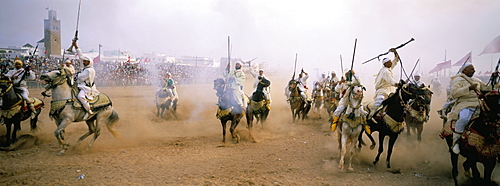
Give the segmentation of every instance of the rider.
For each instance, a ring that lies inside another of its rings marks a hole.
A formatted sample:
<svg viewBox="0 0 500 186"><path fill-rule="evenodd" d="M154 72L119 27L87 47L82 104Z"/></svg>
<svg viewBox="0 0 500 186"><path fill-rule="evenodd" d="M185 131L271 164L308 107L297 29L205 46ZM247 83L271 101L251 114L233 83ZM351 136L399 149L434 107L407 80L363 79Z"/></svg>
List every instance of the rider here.
<svg viewBox="0 0 500 186"><path fill-rule="evenodd" d="M393 79L393 75L392 71L399 61L399 55L395 49L391 47L390 52L394 52L394 59L392 60L388 58L383 58L382 62L384 66L381 68L376 76L375 83L375 88L376 90L374 98L374 104L370 114L368 118L371 118L376 111L378 107L382 104L382 101L386 99L389 95L389 94L395 92L394 87L397 86L398 82Z"/></svg>
<svg viewBox="0 0 500 186"><path fill-rule="evenodd" d="M171 73L169 72L167 72L163 82L162 87L166 87L169 91L167 91L169 95L167 95L173 99L171 100L176 100L178 99L178 95L176 91L175 81L171 78Z"/></svg>
<svg viewBox="0 0 500 186"><path fill-rule="evenodd" d="M76 71L75 70L74 66L72 64L71 60L67 59L69 60L66 60L62 66L62 68L66 70L69 75L71 82L72 84L73 82L73 78L75 74Z"/></svg>
<svg viewBox="0 0 500 186"><path fill-rule="evenodd" d="M334 87L339 83L339 79L334 71L331 72L331 77L329 81L329 85L332 87Z"/></svg>
<svg viewBox="0 0 500 186"><path fill-rule="evenodd" d="M34 72L32 71L30 66L25 67L24 69L22 68L23 64L23 62L19 60L16 60L14 64L14 69L13 69L9 71L4 75L6 76L13 80L13 85L16 91L17 92L21 95L32 112L32 117L36 115L37 114L35 109L33 103L29 97L29 92L27 88L27 85L26 80L34 80L36 77Z"/></svg>
<svg viewBox="0 0 500 186"><path fill-rule="evenodd" d="M229 71L230 65L231 64L228 64L227 69L225 76L227 78L227 82L229 86L227 88L232 91L233 95L237 101L237 104L241 106L242 109L246 108L245 107L245 95L243 91L243 84L245 81L246 77L244 73L241 68L242 66L238 61L235 65L235 70L233 70Z"/></svg>
<svg viewBox="0 0 500 186"><path fill-rule="evenodd" d="M258 74L253 68L250 72L254 78L253 88L255 89L254 92L257 91L257 86L261 81L262 78L267 79L268 79L264 74L264 70L260 68ZM266 106L268 110L270 110L271 100L270 93L269 95L270 90L269 89L269 85L268 87L264 87L262 91L264 95L266 102ZM253 95L253 94L254 93L250 94Z"/></svg>
<svg viewBox="0 0 500 186"><path fill-rule="evenodd" d="M478 78L474 77L475 69L472 63L465 63L459 70L460 74L452 77L451 83L450 96L452 99L456 99L456 102L453 106L451 111L447 117L449 123L453 120L456 121L455 126L453 133L453 137L452 150L455 154L459 154L460 152L459 146L457 142L460 138L465 128L472 116L477 106L479 106L478 97L479 90L489 90L485 83Z"/></svg>
<svg viewBox="0 0 500 186"><path fill-rule="evenodd" d="M83 63L84 69L76 74L76 81L77 85L80 90L77 96L81 103L84 108L87 112L84 117L85 120L89 116L94 114L90 107L90 103L86 99L93 100L95 96L98 96L99 92L96 87L94 81L95 75L95 71L93 67L93 62L91 58L87 56L85 56L77 45L76 40L72 43L76 50L79 57L79 60Z"/></svg>
<svg viewBox="0 0 500 186"><path fill-rule="evenodd" d="M322 73L321 76L318 81L319 82L321 87L320 88L322 89L326 87L327 87L327 86L329 82L329 78L325 76L327 75L324 73Z"/></svg>
<svg viewBox="0 0 500 186"><path fill-rule="evenodd" d="M307 85L307 81L309 77L308 73L301 69L301 73L300 73L298 78L295 80L298 82L298 86L301 91L301 95L303 99L309 101L309 99L307 95L307 91L308 89Z"/></svg>
<svg viewBox="0 0 500 186"><path fill-rule="evenodd" d="M340 123L338 121L341 113L347 108L349 102L349 98L348 96L350 91L352 91L351 87L354 86L361 86L360 78L356 76L353 70L350 70L345 73L346 80L343 76L335 88L335 91L341 93L341 98L337 107L334 113L333 119L331 125L331 131L333 132L336 130L336 126ZM365 126L365 130L368 134L372 133L368 125L363 125ZM350 76L353 78L346 78Z"/></svg>
<svg viewBox="0 0 500 186"><path fill-rule="evenodd" d="M421 82L421 77L419 73L415 73L413 77L414 77L414 81L409 81L410 84L413 84L417 86L418 87L424 87L426 86L424 82L422 80ZM430 108L430 104L425 104L426 110L426 116L425 121L428 121L429 117Z"/></svg>

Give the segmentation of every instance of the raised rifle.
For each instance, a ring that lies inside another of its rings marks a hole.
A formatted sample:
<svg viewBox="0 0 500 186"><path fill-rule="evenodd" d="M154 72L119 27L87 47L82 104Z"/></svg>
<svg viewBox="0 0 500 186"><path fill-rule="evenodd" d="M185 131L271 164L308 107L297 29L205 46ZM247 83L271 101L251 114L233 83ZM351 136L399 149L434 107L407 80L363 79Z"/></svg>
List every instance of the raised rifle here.
<svg viewBox="0 0 500 186"><path fill-rule="evenodd" d="M371 61L380 57L381 56L386 55L391 51L387 51L387 52L380 54L379 55L368 60L362 63L363 64L367 63ZM411 42L415 40L416 39L412 38L410 40L394 48L397 49L402 48L402 47Z"/></svg>
<svg viewBox="0 0 500 186"><path fill-rule="evenodd" d="M294 68L294 72L292 78L293 79L295 79L296 69L297 59L298 53L296 53L295 61Z"/></svg>
<svg viewBox="0 0 500 186"><path fill-rule="evenodd" d="M75 35L72 41L75 42L78 40L78 28L79 24L80 12L82 0L80 0L79 3L77 18L76 28ZM74 48L73 44L65 51L72 52L73 52L73 46Z"/></svg>
<svg viewBox="0 0 500 186"><path fill-rule="evenodd" d="M341 75L342 77L344 75L343 66L342 56L340 53L340 58L341 72L342 72Z"/></svg>
<svg viewBox="0 0 500 186"><path fill-rule="evenodd" d="M348 74L346 78L346 81L352 81L352 77L353 75L352 73L354 61L355 54L357 42L357 37L355 40L353 55L351 65L350 71L348 71Z"/></svg>

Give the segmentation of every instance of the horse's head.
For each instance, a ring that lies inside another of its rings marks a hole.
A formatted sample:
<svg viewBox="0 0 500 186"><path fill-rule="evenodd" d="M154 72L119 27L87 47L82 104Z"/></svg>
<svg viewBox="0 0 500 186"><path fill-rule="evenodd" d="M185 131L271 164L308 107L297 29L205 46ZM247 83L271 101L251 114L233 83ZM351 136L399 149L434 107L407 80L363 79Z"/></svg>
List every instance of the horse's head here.
<svg viewBox="0 0 500 186"><path fill-rule="evenodd" d="M40 80L42 80L42 83L52 85L50 86L58 85L64 83L67 79L68 78L69 80L68 74L65 69L60 69L62 68L55 70L54 70L44 73L40 76Z"/></svg>
<svg viewBox="0 0 500 186"><path fill-rule="evenodd" d="M351 88L351 97L356 100L364 98L363 97L363 91L366 90L362 85L353 85Z"/></svg>
<svg viewBox="0 0 500 186"><path fill-rule="evenodd" d="M485 112L485 115L490 118L488 119L497 125L496 128L500 127L500 93L496 91L492 91L490 92L484 93L484 101L486 104L489 110L483 111L481 112Z"/></svg>
<svg viewBox="0 0 500 186"><path fill-rule="evenodd" d="M266 78L264 77L259 77L259 84L257 85L258 87L256 88L260 89L259 88L261 89L267 87L269 87L271 82Z"/></svg>
<svg viewBox="0 0 500 186"><path fill-rule="evenodd" d="M289 90L292 91L296 89L297 87L297 83L299 83L295 80L293 79L289 81L288 86Z"/></svg>
<svg viewBox="0 0 500 186"><path fill-rule="evenodd" d="M1 76L0 74L0 86L1 92L0 94L3 95L11 88L12 88L13 83L11 79L8 77L2 74Z"/></svg>
<svg viewBox="0 0 500 186"><path fill-rule="evenodd" d="M225 87L225 80L221 78L219 78L214 80L213 89L217 91L216 95L219 97L221 97L223 94Z"/></svg>

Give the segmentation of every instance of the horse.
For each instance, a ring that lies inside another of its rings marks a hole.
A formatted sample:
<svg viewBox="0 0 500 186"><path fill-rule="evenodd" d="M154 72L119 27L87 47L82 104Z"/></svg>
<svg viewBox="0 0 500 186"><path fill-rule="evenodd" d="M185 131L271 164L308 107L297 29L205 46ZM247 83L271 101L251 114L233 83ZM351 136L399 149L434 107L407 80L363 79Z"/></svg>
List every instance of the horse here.
<svg viewBox="0 0 500 186"><path fill-rule="evenodd" d="M383 147L385 136L389 136L388 150L387 154L386 163L387 168L391 168L390 164L390 160L392 153L394 145L399 135L404 129L405 123L404 119L405 115L405 109L407 104L410 99L414 99L421 95L425 95L425 90L416 86L413 84L407 84L403 81L401 81L398 86L396 91L392 94L386 99L382 103L382 107L376 111L373 115L373 117L368 119L367 122L372 132L379 131L379 144L378 153L373 163L375 166L379 160L380 156L383 151ZM365 109L368 109L368 113L371 106L366 106ZM373 141L371 134L367 136Z"/></svg>
<svg viewBox="0 0 500 186"><path fill-rule="evenodd" d="M500 158L500 114L500 93L491 91L491 93L483 92L484 98L480 102L484 103L478 108L476 110L464 131L462 138L458 142L460 149L460 155L466 158L465 162L463 164L466 176L470 177L470 171L472 171L472 181L483 185L487 184L494 185L498 185L493 181L491 179L492 173L496 165L498 156ZM454 153L451 149L453 145L452 132L451 125L452 127L456 121L449 121L444 124L440 137L445 139L449 149L452 166L452 175L455 185L458 185L458 168L457 164L459 155ZM484 179L481 180L477 166L477 162L483 163L484 169Z"/></svg>
<svg viewBox="0 0 500 186"><path fill-rule="evenodd" d="M2 98L1 113L1 117L3 118L6 129L6 138L5 142L0 145L2 147L8 147L14 143L17 139L17 131L21 131L21 121L27 120L32 115L32 111L27 106L21 95L15 92L15 88L12 80L9 77L1 75L0 78L0 95ZM29 97L33 102L36 112L36 113L30 120L30 125L31 131L35 131L37 128L37 124L38 118L43 106L44 106L44 102L39 99L34 97Z"/></svg>
<svg viewBox="0 0 500 186"><path fill-rule="evenodd" d="M100 127L101 123L105 124L108 130L115 138L119 138L119 134L113 129L114 125L118 122L119 118L118 114L112 106L112 102L106 94L101 93L93 100L89 100L91 107L94 112L94 114L86 118L84 117L87 113L78 100L77 97L79 90L77 86L71 84L70 74L64 69L58 69L42 74L39 78L47 85L46 89L51 91L51 95L52 99L51 103L51 107L49 115L54 120L57 127L54 134L61 146L61 150L56 155L63 155L70 144L65 141L65 128L73 122L78 122L85 121L88 127L88 132L81 136L78 140L78 144L93 133L93 137L88 144L88 150L100 135Z"/></svg>
<svg viewBox="0 0 500 186"><path fill-rule="evenodd" d="M339 121L342 125L337 126L338 130L336 130L338 134L339 149L340 153L339 169L342 171L344 170L344 160L348 152L350 156L349 159L348 171L353 171L352 164L352 159L354 155L355 147L363 131L363 127L366 123L366 116L368 113L364 108L362 104L363 94L364 87L358 84L350 87L347 94L349 100L346 108L340 117Z"/></svg>
<svg viewBox="0 0 500 186"><path fill-rule="evenodd" d="M420 95L415 99L411 100L408 104L406 110L407 114L406 115L405 120L407 127L407 137L409 137L410 136L412 131L417 134L417 139L420 143L421 139L421 135L423 130L423 124L427 121L429 116L428 115L432 97L432 91L427 87L426 87L424 95Z"/></svg>
<svg viewBox="0 0 500 186"><path fill-rule="evenodd" d="M297 81L293 79L289 81L288 85L288 89L290 93L290 97L289 101L292 114L293 122L297 119L295 118L300 119L302 115L302 120L304 120L307 116L307 115L311 108L311 104L310 101L304 99L301 95L301 91L298 87L298 81Z"/></svg>
<svg viewBox="0 0 500 186"><path fill-rule="evenodd" d="M329 116L329 121L332 121L333 119L333 113L337 107L339 103L340 99L339 95L336 91L335 93L334 87L330 86L324 88L324 107L326 110Z"/></svg>
<svg viewBox="0 0 500 186"><path fill-rule="evenodd" d="M268 107L266 102L265 97L263 90L265 87L269 87L271 82L267 79L263 77L258 84L257 87L256 91L252 94L251 98L246 110L247 125L250 126L252 125L254 117L257 119L256 123L260 122L262 126L263 127L266 120L268 116L270 111Z"/></svg>
<svg viewBox="0 0 500 186"><path fill-rule="evenodd" d="M323 106L324 101L324 97L323 88L320 82L316 82L315 81L313 90L312 93L313 102L312 100L313 106L313 112L317 112L319 116L320 120L321 118L321 110Z"/></svg>
<svg viewBox="0 0 500 186"><path fill-rule="evenodd" d="M221 145L225 144L226 128L227 121L231 121L231 125L229 129L232 139L235 140L235 143L239 143L240 139L239 135L235 133L235 130L245 113L246 108L244 106L240 106L234 96L232 91L225 86L227 85L225 80L221 78L217 78L219 79L214 80L214 84L213 89L216 90L216 94L218 98L218 103L217 101L218 108L216 116L221 122L222 128L222 143ZM249 131L249 135L251 140L255 142L252 134L252 130L253 126L252 122L247 122L248 126L247 127Z"/></svg>
<svg viewBox="0 0 500 186"><path fill-rule="evenodd" d="M168 87L164 87L155 92L155 102L157 109L157 114L156 112L157 117L162 118L164 117L164 113L166 109L167 110L170 111L172 115L176 118L177 118L176 114L177 104L178 101L177 96L174 96L171 89L167 88Z"/></svg>

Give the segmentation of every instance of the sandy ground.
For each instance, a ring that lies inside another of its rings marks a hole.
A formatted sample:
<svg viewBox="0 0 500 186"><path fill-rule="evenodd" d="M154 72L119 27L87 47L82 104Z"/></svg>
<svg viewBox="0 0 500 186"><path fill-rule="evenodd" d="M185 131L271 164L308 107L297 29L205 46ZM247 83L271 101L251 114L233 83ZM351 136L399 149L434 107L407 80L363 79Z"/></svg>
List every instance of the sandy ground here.
<svg viewBox="0 0 500 186"><path fill-rule="evenodd" d="M425 124L422 143L416 142L414 135L407 139L405 130L396 143L391 162L394 171L388 171L385 167L385 151L376 167L372 163L377 151L364 147L354 159L354 172L342 172L338 170L339 153L335 134L331 134L325 112L320 119L317 113L309 113L310 119L302 122L292 123L291 115L283 94L283 88L288 80L275 77L272 86L273 108L266 126L255 125L254 135L258 142L254 144L248 140L245 118L239 125L237 131L242 137L242 141L235 145L227 134L228 141L224 147L219 146L222 137L220 123L215 116L217 99L211 84L201 85L178 85L180 97L177 120L170 116L163 120L155 116L154 92L158 87L132 87L98 88L110 96L121 118L115 128L121 133L122 138L116 139L102 126L101 135L90 149L85 148L90 138L76 146L77 139L86 132L87 128L83 122L71 124L66 131L66 138L72 145L65 155L59 156L55 154L61 149L53 135L55 124L48 118L50 98L43 99L47 105L43 110L39 123L40 129L34 133L29 133L29 124L25 121L19 134L27 134L19 140L24 143L16 151L0 152L0 185L15 185L19 184L36 185L368 185L452 185L450 159L445 141L437 137L442 123L435 112L443 103L443 95L433 97L431 121ZM493 179L500 184L500 170L497 164ZM40 90L31 90L31 95L40 98ZM244 92L251 93L251 83L249 79ZM463 172L460 167L460 180L465 183ZM371 100L373 96L367 93L364 100ZM0 126L0 134L5 134L5 127ZM378 133L373 134L377 140Z"/></svg>

